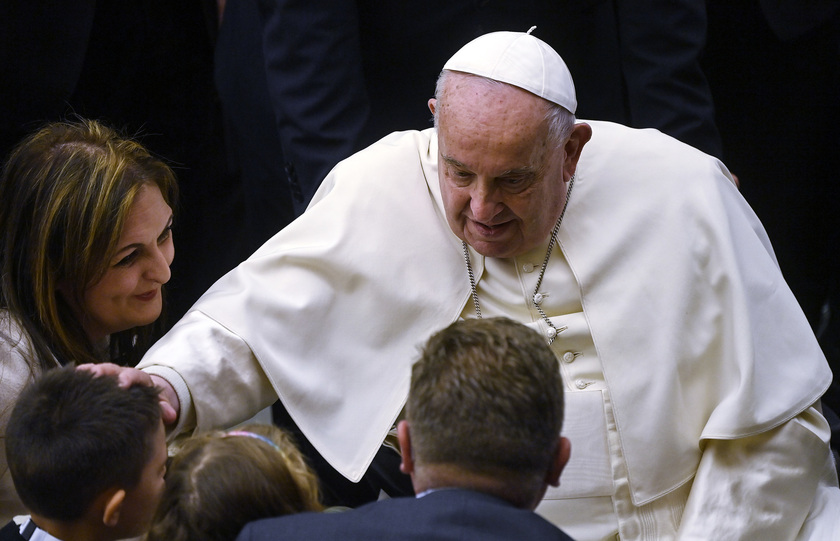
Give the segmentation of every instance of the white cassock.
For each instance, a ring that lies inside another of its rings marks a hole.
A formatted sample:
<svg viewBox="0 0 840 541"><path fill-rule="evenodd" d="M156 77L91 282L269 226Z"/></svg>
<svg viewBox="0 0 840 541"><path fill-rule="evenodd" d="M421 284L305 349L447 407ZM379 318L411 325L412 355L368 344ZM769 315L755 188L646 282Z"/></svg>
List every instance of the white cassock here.
<svg viewBox="0 0 840 541"><path fill-rule="evenodd" d="M782 277L765 232L720 162L654 130L635 130L604 122L590 122L594 134L581 155L571 199L543 280L544 310L561 332L554 344L568 390L565 435L572 440L572 458L558 489L550 491L539 510L576 539L732 539L825 539L840 516L840 493L828 446L828 425L817 409L832 376L805 317ZM194 428L201 431L242 421L280 397L293 419L323 456L351 481L361 478L403 406L417 349L431 333L462 317L474 317L461 243L446 224L438 186L435 131L395 133L338 165L326 179L309 210L212 287L144 359L140 366L171 381L182 403L178 430ZM507 315L546 333L549 328L529 302L547 247L543 246L514 259L494 260L471 253L483 315Z"/></svg>

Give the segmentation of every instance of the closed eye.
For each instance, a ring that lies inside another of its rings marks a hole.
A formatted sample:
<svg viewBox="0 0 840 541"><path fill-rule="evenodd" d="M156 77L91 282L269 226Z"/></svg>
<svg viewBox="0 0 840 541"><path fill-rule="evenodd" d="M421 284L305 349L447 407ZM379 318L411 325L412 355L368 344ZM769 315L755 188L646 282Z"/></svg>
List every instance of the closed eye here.
<svg viewBox="0 0 840 541"><path fill-rule="evenodd" d="M119 267L123 267L130 266L137 258L140 250L134 250L116 263L114 266Z"/></svg>
<svg viewBox="0 0 840 541"><path fill-rule="evenodd" d="M505 189L513 193L518 193L526 189L533 184L534 179L534 175L520 175L516 176L504 177L499 179L500 185Z"/></svg>
<svg viewBox="0 0 840 541"><path fill-rule="evenodd" d="M158 238L157 240L158 244L161 244L171 237L172 229L172 224L170 221L170 224L166 227Z"/></svg>

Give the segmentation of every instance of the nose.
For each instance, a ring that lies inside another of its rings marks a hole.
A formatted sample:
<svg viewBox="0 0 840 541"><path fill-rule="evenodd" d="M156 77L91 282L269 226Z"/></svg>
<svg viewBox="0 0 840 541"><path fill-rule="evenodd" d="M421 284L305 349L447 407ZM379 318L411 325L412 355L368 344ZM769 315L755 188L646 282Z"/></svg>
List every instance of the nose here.
<svg viewBox="0 0 840 541"><path fill-rule="evenodd" d="M161 284L167 283L171 277L171 272L170 267L174 253L171 245L167 247L159 247L150 254L149 263L146 269L145 276L148 280L154 281Z"/></svg>
<svg viewBox="0 0 840 541"><path fill-rule="evenodd" d="M503 205L500 199L498 190L492 183L481 180L474 184L470 196L470 206L473 219L478 222L490 224L495 216L501 212Z"/></svg>

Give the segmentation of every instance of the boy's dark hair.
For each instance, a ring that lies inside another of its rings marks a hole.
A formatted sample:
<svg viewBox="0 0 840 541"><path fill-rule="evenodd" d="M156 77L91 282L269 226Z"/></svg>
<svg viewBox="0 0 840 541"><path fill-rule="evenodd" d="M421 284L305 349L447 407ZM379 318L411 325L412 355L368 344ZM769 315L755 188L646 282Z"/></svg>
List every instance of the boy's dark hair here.
<svg viewBox="0 0 840 541"><path fill-rule="evenodd" d="M22 392L12 412L6 433L6 452L9 469L17 492L25 506L32 512L54 520L71 521L81 518L100 494L112 487L131 489L138 483L143 469L151 455L150 443L161 419L157 388L139 385L126 389L119 388L116 378L104 376L96 377L89 372L66 367L47 371Z"/></svg>

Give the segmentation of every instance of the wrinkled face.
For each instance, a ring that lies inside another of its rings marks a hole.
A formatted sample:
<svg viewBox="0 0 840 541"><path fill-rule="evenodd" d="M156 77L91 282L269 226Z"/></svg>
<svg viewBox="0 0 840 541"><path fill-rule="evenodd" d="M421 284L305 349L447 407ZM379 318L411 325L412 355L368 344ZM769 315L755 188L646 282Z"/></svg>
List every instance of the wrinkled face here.
<svg viewBox="0 0 840 541"><path fill-rule="evenodd" d="M430 101L430 107L438 116L439 160L439 179L447 220L453 232L480 253L488 257L508 258L520 255L536 247L547 239L562 210L565 201L567 184L563 167L565 154L563 150L549 147L546 103L540 98L510 85L488 85L478 78L452 73L438 102Z"/></svg>
<svg viewBox="0 0 840 541"><path fill-rule="evenodd" d="M123 506L120 513L119 526L126 538L141 535L149 528L157 506L162 496L165 487L164 476L166 472L167 452L164 426L162 420L150 441L151 449L150 457L141 473L140 480L134 488L127 490Z"/></svg>
<svg viewBox="0 0 840 541"><path fill-rule="evenodd" d="M174 247L171 233L172 210L164 200L158 187L153 184L146 184L139 191L132 205L119 241L117 251L102 279L85 291L81 308L83 328L94 343L111 334L137 326L150 324L158 318L162 309L162 297L161 288L170 278L170 265L174 256Z"/></svg>

